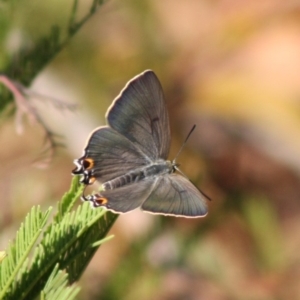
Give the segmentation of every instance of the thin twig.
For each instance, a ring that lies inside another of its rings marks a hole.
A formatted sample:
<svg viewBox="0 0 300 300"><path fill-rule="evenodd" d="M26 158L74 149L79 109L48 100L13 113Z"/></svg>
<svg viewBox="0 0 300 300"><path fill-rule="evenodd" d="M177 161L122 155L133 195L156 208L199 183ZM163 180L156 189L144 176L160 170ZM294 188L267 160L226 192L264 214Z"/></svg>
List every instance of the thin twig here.
<svg viewBox="0 0 300 300"><path fill-rule="evenodd" d="M22 120L25 115L28 117L31 124L37 123L40 124L44 131L45 135L45 146L43 152L44 159L39 161L35 161L35 165L40 168L46 167L51 161L54 156L56 149L63 145L57 141L57 137L60 137L49 129L47 125L44 121L40 116L35 107L29 102L27 98L31 96L35 96L39 99L49 100L55 107L61 110L68 110L73 111L77 108L75 104L69 104L60 100L50 97L39 94L30 90L19 83L12 80L4 75L0 75L0 81L10 90L14 97L16 106L16 130L18 134L23 133L23 125Z"/></svg>

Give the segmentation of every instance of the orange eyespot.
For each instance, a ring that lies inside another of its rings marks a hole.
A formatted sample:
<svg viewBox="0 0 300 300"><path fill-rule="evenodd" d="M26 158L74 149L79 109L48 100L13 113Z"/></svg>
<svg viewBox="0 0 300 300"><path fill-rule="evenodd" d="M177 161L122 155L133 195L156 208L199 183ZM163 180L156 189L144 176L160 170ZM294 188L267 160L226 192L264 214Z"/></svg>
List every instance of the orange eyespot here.
<svg viewBox="0 0 300 300"><path fill-rule="evenodd" d="M94 160L90 158L85 158L82 163L83 167L87 170L88 170L94 167Z"/></svg>
<svg viewBox="0 0 300 300"><path fill-rule="evenodd" d="M93 201L98 202L96 203L100 206L103 206L107 204L108 200L109 199L102 197L98 197L100 198L97 198Z"/></svg>
<svg viewBox="0 0 300 300"><path fill-rule="evenodd" d="M96 181L96 177L91 177L87 180L89 180L88 184L90 185L94 183Z"/></svg>

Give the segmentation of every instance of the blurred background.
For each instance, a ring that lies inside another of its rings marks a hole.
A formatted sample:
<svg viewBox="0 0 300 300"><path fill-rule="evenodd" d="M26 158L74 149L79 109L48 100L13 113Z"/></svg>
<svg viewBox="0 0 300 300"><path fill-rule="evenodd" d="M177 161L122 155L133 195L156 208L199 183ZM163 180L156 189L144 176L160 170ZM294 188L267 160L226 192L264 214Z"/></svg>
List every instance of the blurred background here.
<svg viewBox="0 0 300 300"><path fill-rule="evenodd" d="M170 116L172 139L170 159L174 157L192 126L198 125L178 160L182 170L196 186L211 198L208 217L191 219L154 216L138 211L119 216L111 231L115 235L114 239L101 246L81 280L82 289L79 299L209 299L213 300L234 299L300 299L300 39L300 2L292 0L272 0L254 1L232 0L187 0L183 1L159 0L108 0L37 77L31 86L33 91L79 105L76 112L61 112L47 102L34 99L41 115L51 130L62 136L66 147L59 150L47 168L35 168L32 162L39 157L44 137L40 128L25 121L23 134L17 136L14 117L3 114L0 119L0 250L5 249L32 205L39 204L43 207L54 206L70 185L73 160L81 155L90 131L105 123L105 113L112 101L131 78L147 69L153 69L162 83ZM21 0L0 2L0 69L10 56L25 47L29 47L54 24L68 23L72 1L53 1ZM79 1L83 15L90 6L90 1Z"/></svg>

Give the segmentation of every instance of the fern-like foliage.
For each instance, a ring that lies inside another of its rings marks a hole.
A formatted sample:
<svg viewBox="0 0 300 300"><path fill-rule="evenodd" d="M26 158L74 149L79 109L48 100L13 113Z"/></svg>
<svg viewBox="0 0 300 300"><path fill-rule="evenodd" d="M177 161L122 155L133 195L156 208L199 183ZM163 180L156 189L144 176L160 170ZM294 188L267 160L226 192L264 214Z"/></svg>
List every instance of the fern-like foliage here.
<svg viewBox="0 0 300 300"><path fill-rule="evenodd" d="M49 225L46 225L49 215L50 209L43 214L39 207L34 207L27 217L25 221L18 232L15 243L12 243L7 251L7 255L0 264L0 271L1 277L0 284L0 299L34 299L41 291L46 289L45 283L52 284L49 278L54 277L53 271L59 264L59 269L66 270L69 285L79 279L91 259L105 237L108 231L118 216L102 209L92 209L88 203L84 203L78 206L75 211L71 211L72 204L82 189L78 182L78 178L75 177L70 191L64 196L62 200L65 204L60 203L58 206L58 212ZM40 241L36 245L36 241L40 237Z"/></svg>
<svg viewBox="0 0 300 300"><path fill-rule="evenodd" d="M13 80L18 82L25 86L29 86L38 73L42 71L51 61L66 45L77 32L90 18L97 10L98 7L103 4L103 1L97 0L92 1L90 9L87 14L77 21L78 5L79 0L74 0L70 15L69 22L67 28L54 24L51 27L50 31L47 35L42 37L36 42L34 46L29 49L21 49L18 53L11 57L10 61L7 61L6 65L0 72L0 74L4 74ZM13 98L11 93L1 86L0 89L0 112L6 107L8 103L12 102Z"/></svg>
<svg viewBox="0 0 300 300"><path fill-rule="evenodd" d="M47 281L44 288L41 292L40 297L41 300L54 300L52 299L61 300L70 300L75 299L80 290L76 285L68 286L68 275L66 272L59 270L59 265L57 264L53 270L53 271Z"/></svg>
<svg viewBox="0 0 300 300"><path fill-rule="evenodd" d="M92 209L88 203L81 204L74 210L75 203L82 192L82 187L78 182L78 178L74 178L70 191L59 201L56 215L50 220L51 207L43 212L39 206L33 207L18 230L15 240L11 242L7 250L0 253L0 300L33 299L40 295L42 299L72 299L78 292L78 288L72 288L68 286L78 280L101 243L108 239L104 237L118 216L100 209ZM95 12L102 2L98 0L93 1L89 12L80 20L76 22L77 16L78 0L74 0L69 23L66 29L53 24L49 33L38 41L29 49L21 49L19 53L12 57L0 72L27 87L39 72L55 57L74 35ZM13 99L12 94L4 87L0 85L0 113Z"/></svg>
<svg viewBox="0 0 300 300"><path fill-rule="evenodd" d="M74 177L73 181L72 182L70 190L67 192L65 194L62 198L58 203L57 208L57 212L55 218L55 222L59 223L60 222L61 222L66 213L70 212L74 206L74 205L78 199L82 194L84 187L84 185L80 185L78 177Z"/></svg>
<svg viewBox="0 0 300 300"><path fill-rule="evenodd" d="M48 219L49 215L50 209L49 209L43 214L39 206L32 208L30 213L27 216L25 220L21 225L17 233L16 237L15 242L10 244L6 257L2 261L0 265L0 299L4 299L5 294L9 293L15 289L16 285L16 279L19 275L19 271L22 269L27 269L29 264L28 258L29 254L37 240L41 234L44 227Z"/></svg>

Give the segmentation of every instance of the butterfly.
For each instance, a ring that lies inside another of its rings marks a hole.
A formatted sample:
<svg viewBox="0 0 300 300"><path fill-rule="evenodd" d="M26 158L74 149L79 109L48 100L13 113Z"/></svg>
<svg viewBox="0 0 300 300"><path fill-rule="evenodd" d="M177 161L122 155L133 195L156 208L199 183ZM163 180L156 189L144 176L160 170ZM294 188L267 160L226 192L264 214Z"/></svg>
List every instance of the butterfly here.
<svg viewBox="0 0 300 300"><path fill-rule="evenodd" d="M88 196L82 196L83 200L90 201L94 207L103 207L116 213L126 213L139 207L144 211L149 213L192 218L205 216L208 210L206 201L208 197L197 189L186 177L176 173L178 166L175 160L171 161L167 160L170 148L171 138L168 114L161 85L154 71L148 70L130 80L109 108L106 115L108 125L97 128L90 135L82 157L74 160L76 168L71 172L75 175L81 175L81 183L89 185L97 181L101 184L99 192Z"/></svg>

